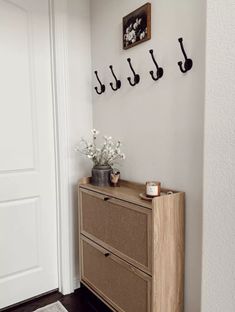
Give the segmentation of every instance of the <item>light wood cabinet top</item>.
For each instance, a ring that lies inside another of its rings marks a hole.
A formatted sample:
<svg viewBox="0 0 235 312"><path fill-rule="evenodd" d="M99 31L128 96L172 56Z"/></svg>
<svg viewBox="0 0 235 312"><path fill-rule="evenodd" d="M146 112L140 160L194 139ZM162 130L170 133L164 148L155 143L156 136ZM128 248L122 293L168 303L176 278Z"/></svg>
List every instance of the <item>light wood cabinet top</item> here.
<svg viewBox="0 0 235 312"><path fill-rule="evenodd" d="M153 204L151 201L147 201L140 198L139 194L141 193L145 193L145 185L140 183L133 182L122 180L120 180L120 183L118 187L101 187L95 186L90 183L90 177L86 177L88 178L83 178L80 182L79 186L82 188L102 194L115 198L127 201L152 210ZM171 189L162 188L161 191L161 196L155 198L154 200L157 200L163 196L170 196L166 194L169 191L173 191L172 197L173 195L177 193L181 193L182 192L178 192Z"/></svg>

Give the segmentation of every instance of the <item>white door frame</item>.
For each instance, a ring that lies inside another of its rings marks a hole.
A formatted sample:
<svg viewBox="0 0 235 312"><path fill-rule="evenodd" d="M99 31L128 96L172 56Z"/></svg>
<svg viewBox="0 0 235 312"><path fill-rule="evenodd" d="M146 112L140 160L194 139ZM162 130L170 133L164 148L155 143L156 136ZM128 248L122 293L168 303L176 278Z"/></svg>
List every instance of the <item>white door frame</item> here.
<svg viewBox="0 0 235 312"><path fill-rule="evenodd" d="M67 39L68 35L67 28L67 0L49 0L50 35L51 47L51 65L52 79L53 101L54 128L56 168L57 218L58 263L59 291L63 294L68 294L74 291L74 282L72 242L72 226L71 191L69 187L69 134L68 119L69 103L68 80L68 44Z"/></svg>

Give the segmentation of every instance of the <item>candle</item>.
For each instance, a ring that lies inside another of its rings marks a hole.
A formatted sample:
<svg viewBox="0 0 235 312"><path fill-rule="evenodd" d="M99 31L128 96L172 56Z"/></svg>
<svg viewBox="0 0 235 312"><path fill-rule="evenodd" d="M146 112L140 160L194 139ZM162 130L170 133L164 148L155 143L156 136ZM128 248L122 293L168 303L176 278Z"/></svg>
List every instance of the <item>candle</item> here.
<svg viewBox="0 0 235 312"><path fill-rule="evenodd" d="M146 195L149 197L153 197L160 196L161 188L161 183L159 182L146 182Z"/></svg>

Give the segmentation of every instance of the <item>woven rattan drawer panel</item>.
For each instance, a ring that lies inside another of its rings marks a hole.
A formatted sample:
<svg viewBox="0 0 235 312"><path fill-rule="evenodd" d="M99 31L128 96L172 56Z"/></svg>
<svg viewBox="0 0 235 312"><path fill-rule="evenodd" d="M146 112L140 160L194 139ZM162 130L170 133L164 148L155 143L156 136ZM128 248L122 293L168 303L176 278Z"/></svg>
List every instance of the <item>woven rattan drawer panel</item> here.
<svg viewBox="0 0 235 312"><path fill-rule="evenodd" d="M81 233L90 238L109 250L148 273L151 273L151 210L113 198L108 198L103 195L98 194L94 192L85 191L81 191L81 205L82 209L81 214Z"/></svg>
<svg viewBox="0 0 235 312"><path fill-rule="evenodd" d="M151 278L150 277L137 269L135 269L124 261L112 254L106 254L109 252L88 239L82 239L81 241L82 263L82 281L89 286L102 298L118 311L133 312L150 312L150 306Z"/></svg>

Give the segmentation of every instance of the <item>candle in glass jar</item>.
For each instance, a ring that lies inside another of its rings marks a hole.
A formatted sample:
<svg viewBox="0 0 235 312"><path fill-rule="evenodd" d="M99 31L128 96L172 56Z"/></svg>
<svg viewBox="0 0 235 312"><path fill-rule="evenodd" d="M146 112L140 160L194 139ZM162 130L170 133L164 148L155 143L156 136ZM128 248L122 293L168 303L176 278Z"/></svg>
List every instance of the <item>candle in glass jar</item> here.
<svg viewBox="0 0 235 312"><path fill-rule="evenodd" d="M146 182L146 195L149 197L153 197L160 196L160 191L161 193L160 187L161 189L161 183L159 182Z"/></svg>

